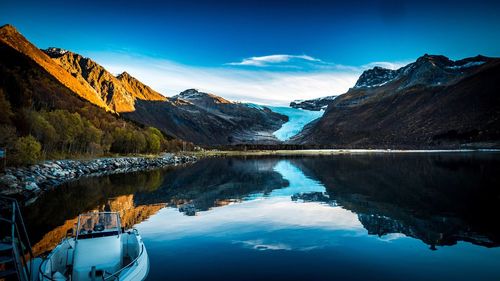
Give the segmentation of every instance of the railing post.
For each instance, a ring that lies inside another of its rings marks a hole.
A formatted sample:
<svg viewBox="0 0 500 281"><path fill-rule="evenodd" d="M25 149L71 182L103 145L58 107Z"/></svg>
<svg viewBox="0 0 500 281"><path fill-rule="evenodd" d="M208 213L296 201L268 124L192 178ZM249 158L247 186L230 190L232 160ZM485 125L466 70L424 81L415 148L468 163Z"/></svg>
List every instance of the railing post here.
<svg viewBox="0 0 500 281"><path fill-rule="evenodd" d="M19 220L21 224L22 228L22 231L26 239L27 247L30 257L31 260L34 257L33 254L32 250L31 245L27 231L21 212L21 211L18 203L16 199L14 202L15 202L18 212L19 216Z"/></svg>
<svg viewBox="0 0 500 281"><path fill-rule="evenodd" d="M93 266L91 268L91 274L90 272L91 276L91 280L94 281L95 281L96 272L96 268L97 267Z"/></svg>
<svg viewBox="0 0 500 281"><path fill-rule="evenodd" d="M1 196L0 195L0 199L10 202L11 206L11 212L12 210L10 225L11 223L11 234L10 232L13 261L16 270L19 281L30 281L31 279L33 255L29 238L26 228L24 224L22 216L19 205L15 199L7 197ZM27 258L25 255L26 249L29 255L29 259L27 262Z"/></svg>

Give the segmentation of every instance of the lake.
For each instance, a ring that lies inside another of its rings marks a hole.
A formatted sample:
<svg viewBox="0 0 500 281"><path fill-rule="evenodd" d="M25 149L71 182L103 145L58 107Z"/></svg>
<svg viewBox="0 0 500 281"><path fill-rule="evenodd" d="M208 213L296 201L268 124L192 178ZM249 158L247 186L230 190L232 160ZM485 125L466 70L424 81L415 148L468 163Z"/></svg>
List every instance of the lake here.
<svg viewBox="0 0 500 281"><path fill-rule="evenodd" d="M147 280L500 280L500 153L428 153L423 154L377 154L310 157L211 158L186 166L143 172L82 179L64 185L44 194L32 205L23 210L36 254L41 254L53 248L73 225L79 213L94 210L120 211L125 226L137 228L143 236L152 266Z"/></svg>

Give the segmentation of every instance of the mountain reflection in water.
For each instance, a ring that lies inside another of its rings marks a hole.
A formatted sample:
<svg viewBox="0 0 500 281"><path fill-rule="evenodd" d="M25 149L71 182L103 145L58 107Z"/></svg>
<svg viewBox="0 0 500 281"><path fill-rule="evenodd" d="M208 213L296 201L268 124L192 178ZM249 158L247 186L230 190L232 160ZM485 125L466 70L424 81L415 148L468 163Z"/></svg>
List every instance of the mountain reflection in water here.
<svg viewBox="0 0 500 281"><path fill-rule="evenodd" d="M220 158L204 159L190 166L78 180L46 193L24 211L36 253L40 254L53 248L76 221L77 214L91 210L111 210L120 212L124 226L139 228L151 253L152 270L149 278L159 280L168 275L173 279L195 279L201 276L218 276L205 271L230 270L206 261L205 270L198 275L180 275L181 268L189 268L189 259L208 258L232 264L231 272L236 274L245 270L247 263L259 266L269 262L276 263L276 269L262 267L263 277L278 279L329 278L333 276L328 264L344 267L352 254L353 261L367 259L366 272L348 275L346 269L336 271L334 275L349 280L368 278L374 269L385 280L399 279L380 267L374 266L378 258L375 251L397 264L397 258L401 256L409 263L401 266L411 267L414 263L414 276L408 279L429 278L421 270L426 261L423 257L435 253L424 248L439 249L429 260L440 257L440 261L447 260L455 266L460 262L441 246L454 245L463 240L472 244L454 246L454 255L475 256L476 260L468 266L463 267L464 272L433 268L427 273L435 277L463 279L471 277L495 280L500 278L500 270L493 266L500 256L500 224L497 216L500 212L500 155L491 153L463 154L386 154L293 158ZM292 262L291 253L304 253L293 257L294 261L308 257L309 262L294 269L276 260ZM248 250L271 251L282 255L250 256ZM168 264L177 265L164 275L161 268ZM495 248L483 254L478 254L481 248ZM331 260L340 253L346 260ZM419 247L415 242L421 240L428 247ZM284 274L283 270L291 270L295 275Z"/></svg>

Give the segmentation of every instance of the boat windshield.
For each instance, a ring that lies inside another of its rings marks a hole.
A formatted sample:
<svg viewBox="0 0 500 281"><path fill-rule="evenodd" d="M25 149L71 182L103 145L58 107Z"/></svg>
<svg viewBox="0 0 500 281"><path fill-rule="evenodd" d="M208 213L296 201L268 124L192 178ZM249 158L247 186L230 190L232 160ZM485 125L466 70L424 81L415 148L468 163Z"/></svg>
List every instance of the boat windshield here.
<svg viewBox="0 0 500 281"><path fill-rule="evenodd" d="M120 221L118 213L106 212L96 212L94 213L83 214L79 216L77 234L77 239L81 239L101 237L114 235L118 235L120 232Z"/></svg>

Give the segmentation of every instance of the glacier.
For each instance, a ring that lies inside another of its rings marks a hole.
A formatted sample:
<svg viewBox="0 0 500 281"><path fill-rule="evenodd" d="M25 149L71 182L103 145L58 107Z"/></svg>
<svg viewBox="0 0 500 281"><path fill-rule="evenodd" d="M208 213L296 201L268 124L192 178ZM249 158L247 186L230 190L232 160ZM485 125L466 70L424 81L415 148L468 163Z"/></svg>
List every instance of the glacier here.
<svg viewBox="0 0 500 281"><path fill-rule="evenodd" d="M299 133L304 127L306 125L312 121L319 118L324 114L324 110L316 111L312 111L301 109L283 106L266 106L274 112L288 116L289 121L283 124L281 128L272 134L281 141L285 141L289 139Z"/></svg>

